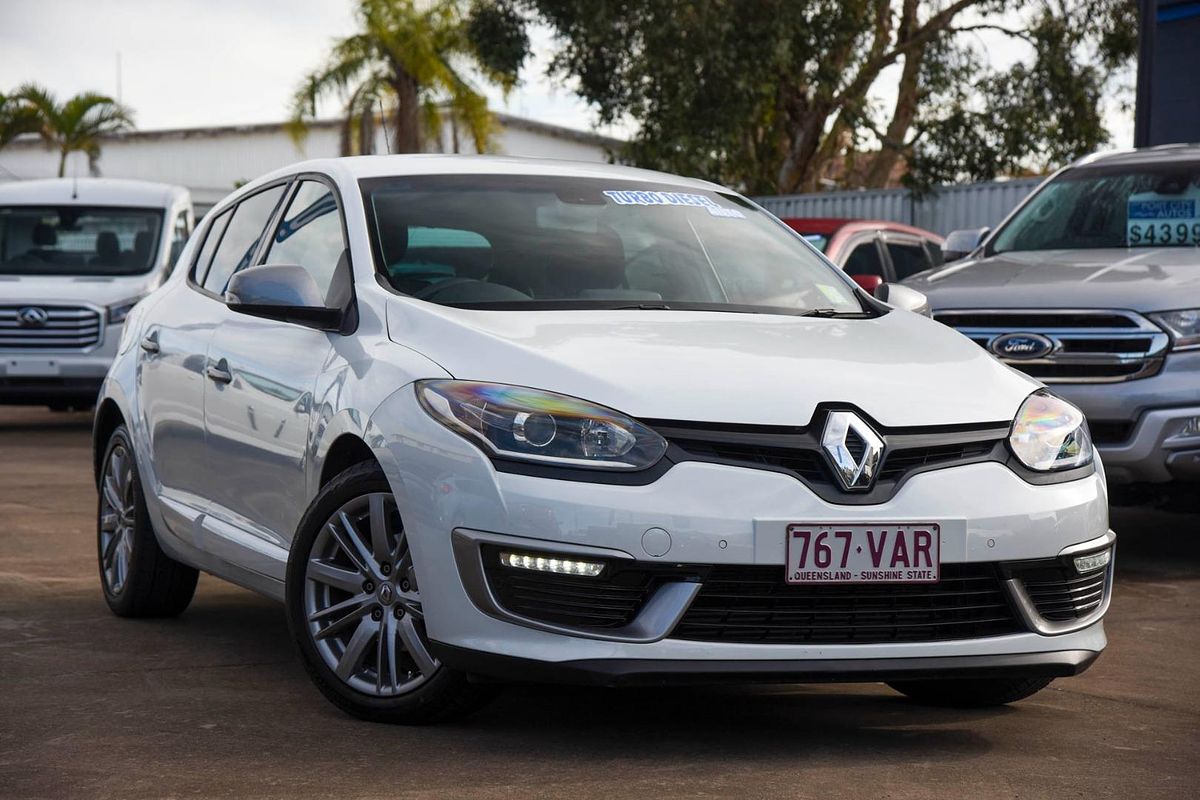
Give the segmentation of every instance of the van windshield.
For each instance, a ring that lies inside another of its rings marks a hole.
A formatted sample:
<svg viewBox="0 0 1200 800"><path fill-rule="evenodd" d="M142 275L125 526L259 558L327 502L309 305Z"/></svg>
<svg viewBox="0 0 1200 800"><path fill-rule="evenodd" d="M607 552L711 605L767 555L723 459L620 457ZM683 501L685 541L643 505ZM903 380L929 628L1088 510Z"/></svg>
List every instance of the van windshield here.
<svg viewBox="0 0 1200 800"><path fill-rule="evenodd" d="M155 262L163 217L162 209L71 206L0 206L0 274L19 275L68 275L113 276L144 274L150 270Z"/></svg>
<svg viewBox="0 0 1200 800"><path fill-rule="evenodd" d="M638 309L699 310L786 314L869 315L844 276L787 228L734 193L618 179L506 175L440 176L370 179L361 182L378 268L388 283L399 292L439 304L491 310Z"/></svg>
<svg viewBox="0 0 1200 800"><path fill-rule="evenodd" d="M1039 190L993 238L988 253L1061 249L1115 249L1157 247L1194 247L1200 244L1200 163L1177 163L1158 165L1098 165L1069 169Z"/></svg>

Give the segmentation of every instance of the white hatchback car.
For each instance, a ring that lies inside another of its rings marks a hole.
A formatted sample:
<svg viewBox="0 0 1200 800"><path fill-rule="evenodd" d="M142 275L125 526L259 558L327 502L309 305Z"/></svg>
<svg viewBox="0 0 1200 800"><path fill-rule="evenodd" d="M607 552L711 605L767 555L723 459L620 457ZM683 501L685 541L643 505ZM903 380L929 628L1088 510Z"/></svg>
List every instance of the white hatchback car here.
<svg viewBox="0 0 1200 800"><path fill-rule="evenodd" d="M499 679L613 684L683 681L884 681L920 701L965 705L1011 702L1089 666L1102 650L1113 567L1104 478L1081 413L953 331L913 312L922 296L902 289L873 299L787 227L739 195L709 183L614 166L478 157L396 156L310 161L248 184L213 209L187 246L175 276L134 310L103 392L95 426L99 553L104 593L114 612L126 616L178 615L191 600L198 568L283 601L303 661L322 693L347 712L377 720L420 723L475 708Z"/></svg>

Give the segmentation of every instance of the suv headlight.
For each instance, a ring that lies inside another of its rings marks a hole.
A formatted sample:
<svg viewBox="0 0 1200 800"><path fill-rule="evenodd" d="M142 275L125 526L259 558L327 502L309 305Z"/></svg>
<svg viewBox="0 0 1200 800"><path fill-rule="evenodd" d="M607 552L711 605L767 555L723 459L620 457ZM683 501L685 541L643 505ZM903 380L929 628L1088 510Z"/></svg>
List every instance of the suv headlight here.
<svg viewBox="0 0 1200 800"><path fill-rule="evenodd" d="M1187 309L1151 314L1149 315L1153 320L1166 329L1171 336L1173 349L1179 349L1200 346L1200 309Z"/></svg>
<svg viewBox="0 0 1200 800"><path fill-rule="evenodd" d="M1010 448L1019 461L1030 469L1045 472L1063 470L1088 465L1093 459L1093 448L1084 416L1078 408L1044 390L1040 390L1030 395L1022 404L1014 421L1009 438Z"/></svg>
<svg viewBox="0 0 1200 800"><path fill-rule="evenodd" d="M654 431L619 412L569 396L518 386L454 380L417 381L416 394L421 406L435 419L450 429L479 444L488 452L498 457L573 467L631 470L647 468L659 461L667 449L667 442Z"/></svg>
<svg viewBox="0 0 1200 800"><path fill-rule="evenodd" d="M110 324L118 324L123 323L129 313L144 296L139 296L107 307L106 312L107 322Z"/></svg>

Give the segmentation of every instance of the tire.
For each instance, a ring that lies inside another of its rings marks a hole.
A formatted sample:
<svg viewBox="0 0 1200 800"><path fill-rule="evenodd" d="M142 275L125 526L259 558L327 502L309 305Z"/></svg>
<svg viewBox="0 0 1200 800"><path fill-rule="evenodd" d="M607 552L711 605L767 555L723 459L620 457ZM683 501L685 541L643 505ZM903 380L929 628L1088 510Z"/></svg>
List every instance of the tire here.
<svg viewBox="0 0 1200 800"><path fill-rule="evenodd" d="M999 706L1025 699L1043 689L1052 682L1052 678L1016 678L989 678L900 681L887 683L891 688L920 703L936 706L954 708L981 708Z"/></svg>
<svg viewBox="0 0 1200 800"><path fill-rule="evenodd" d="M173 560L162 551L151 524L128 430L122 425L115 429L107 442L102 463L97 511L97 538L99 570L104 597L112 612L121 617L172 617L184 612L193 597L198 577L197 570Z"/></svg>
<svg viewBox="0 0 1200 800"><path fill-rule="evenodd" d="M427 724L465 716L483 706L495 690L471 683L464 674L441 665L428 651L416 574L398 510L388 482L380 467L372 460L348 468L323 487L304 514L291 549L286 576L286 605L290 631L310 679L328 700L348 714L369 721L396 724Z"/></svg>

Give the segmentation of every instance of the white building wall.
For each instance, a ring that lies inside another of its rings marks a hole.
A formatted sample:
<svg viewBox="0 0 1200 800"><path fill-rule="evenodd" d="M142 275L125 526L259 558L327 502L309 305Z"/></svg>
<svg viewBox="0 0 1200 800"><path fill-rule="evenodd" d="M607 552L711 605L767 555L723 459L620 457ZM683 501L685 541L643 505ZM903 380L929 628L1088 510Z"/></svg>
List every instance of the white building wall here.
<svg viewBox="0 0 1200 800"><path fill-rule="evenodd" d="M319 123L312 126L302 146L297 146L279 125L265 125L155 132L151 131L107 138L103 143L98 169L103 177L141 179L188 187L201 214L241 183L278 168L305 159L339 156L339 134L337 124ZM506 125L503 118L494 142L496 153L506 155L608 162L611 142L585 134L567 132L517 119ZM59 156L35 139L23 139L0 151L0 180L23 180L56 176ZM89 175L86 156L75 152L68 158L66 175ZM459 139L462 151L473 152L468 138ZM385 152L381 131L376 152ZM448 128L443 140L448 150L451 137Z"/></svg>

